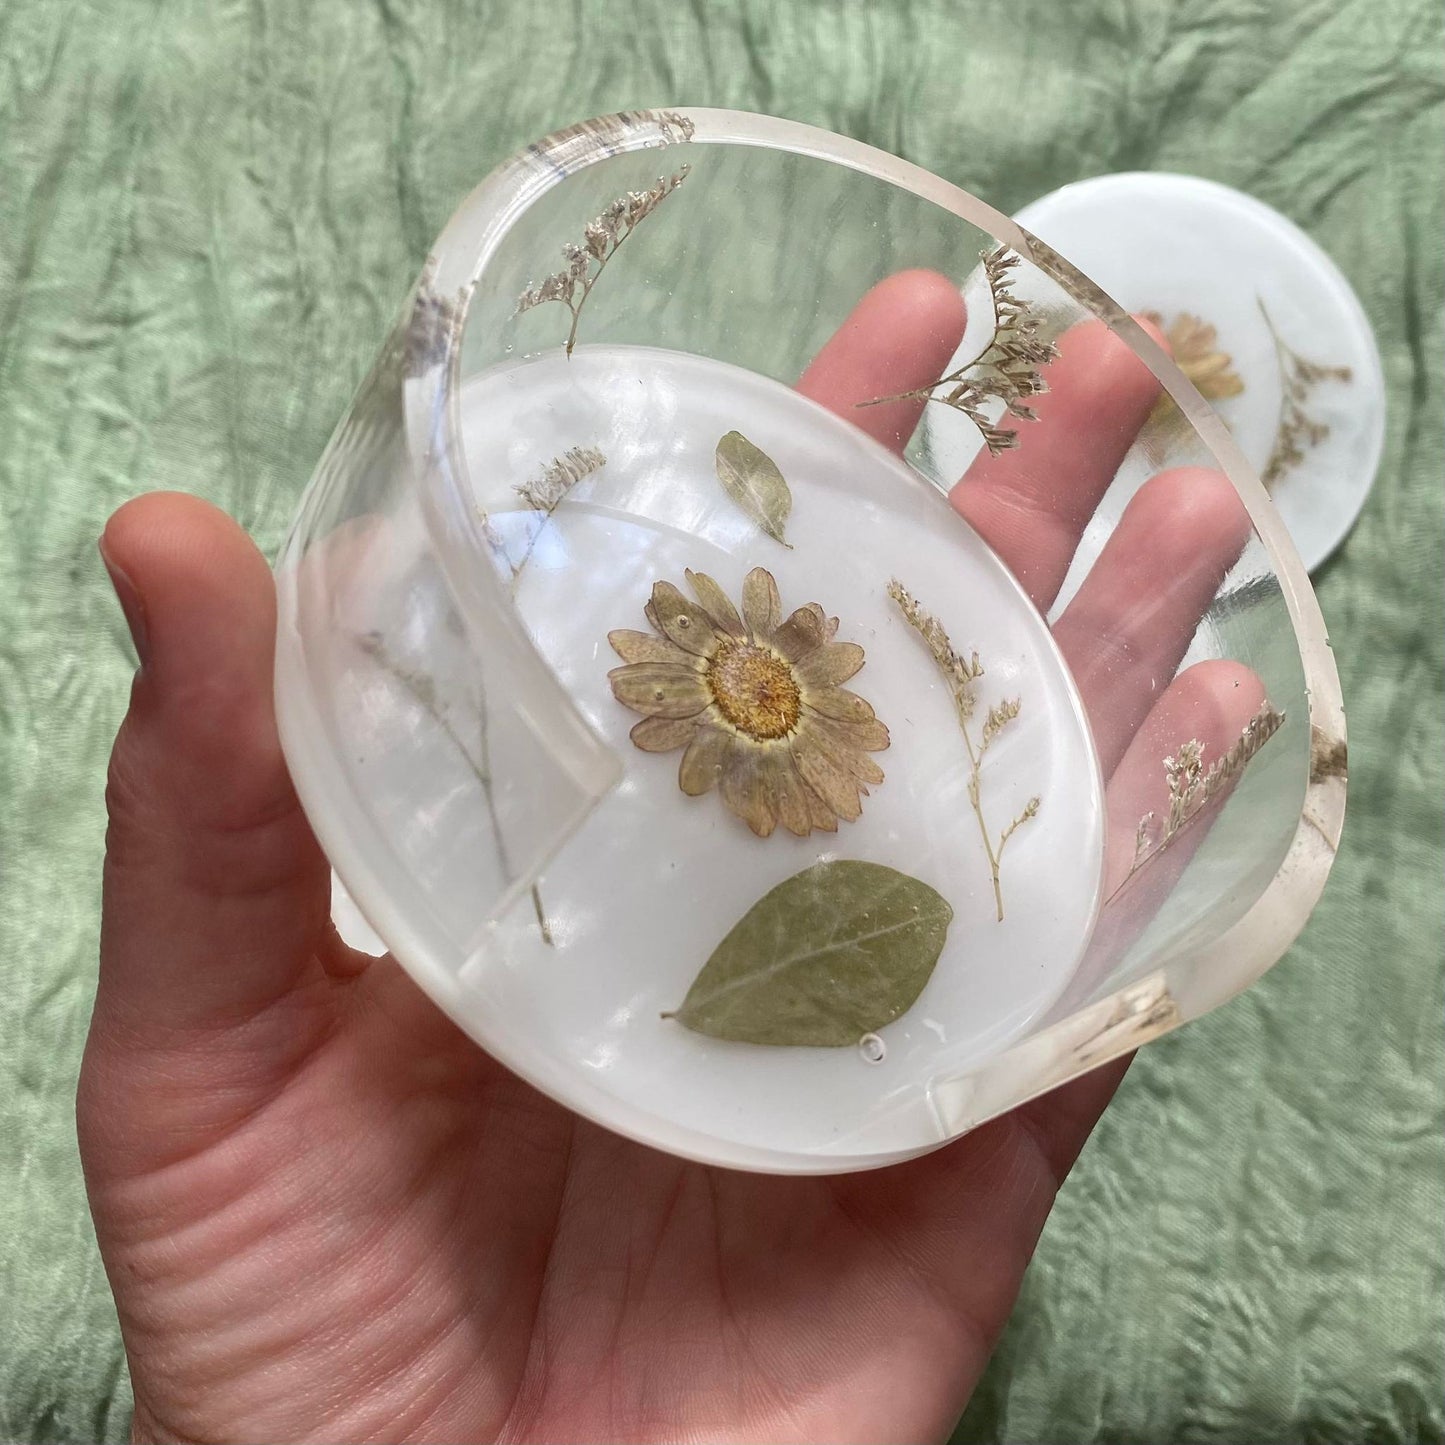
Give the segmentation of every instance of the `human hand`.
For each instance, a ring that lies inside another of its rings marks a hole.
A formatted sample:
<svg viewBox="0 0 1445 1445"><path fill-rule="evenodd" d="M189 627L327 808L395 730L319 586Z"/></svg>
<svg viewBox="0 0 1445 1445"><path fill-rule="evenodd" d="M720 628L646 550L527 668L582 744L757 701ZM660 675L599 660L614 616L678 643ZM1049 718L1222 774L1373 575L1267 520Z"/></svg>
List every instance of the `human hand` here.
<svg viewBox="0 0 1445 1445"><path fill-rule="evenodd" d="M608 1134L539 1095L481 1052L429 1003L389 957L373 961L344 947L329 922L329 871L290 787L270 703L275 591L262 556L230 520L194 498L153 494L120 509L102 541L143 660L112 760L100 980L77 1104L81 1145L97 1232L121 1318L142 1440L918 1440L947 1434L985 1363L1059 1185L1124 1069L1111 1064L909 1165L833 1178L763 1178L687 1164ZM1121 835L1109 835L1107 893L1133 860L1133 825L1163 784L1159 759L1188 736L1222 752L1260 703L1258 680L1227 661L1194 666L1165 687L1249 527L1232 487L1215 473L1189 468L1155 477L1140 491L1055 630L1088 706ZM1068 334L1020 450L978 460L953 499L1046 609L1059 589L1084 526L1158 394L1152 377L1111 333L1091 324ZM922 404L853 405L933 380L963 332L959 293L945 278L914 271L890 278L866 296L799 383L803 392L901 450Z"/></svg>

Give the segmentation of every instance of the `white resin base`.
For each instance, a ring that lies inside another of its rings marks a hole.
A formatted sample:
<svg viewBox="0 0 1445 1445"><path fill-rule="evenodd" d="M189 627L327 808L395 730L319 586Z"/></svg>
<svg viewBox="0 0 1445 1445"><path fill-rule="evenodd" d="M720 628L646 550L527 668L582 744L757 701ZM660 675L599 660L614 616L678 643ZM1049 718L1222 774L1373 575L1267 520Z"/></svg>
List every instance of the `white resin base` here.
<svg viewBox="0 0 1445 1445"><path fill-rule="evenodd" d="M586 718L618 753L625 774L537 880L553 941L544 942L526 893L497 926L495 949L469 966L460 1021L519 1072L598 1121L668 1149L746 1167L814 1171L854 1167L920 1151L943 1141L929 1089L1015 1040L1063 989L1086 943L1097 907L1101 870L1101 792L1096 760L1071 682L1040 618L994 555L917 474L851 426L771 380L700 358L641 348L582 348L474 377L463 390L463 440L478 502L516 557L535 521L512 492L570 447L597 447L607 465L577 485L547 523L521 574L515 599L529 633ZM619 663L605 640L611 628L647 629L642 610L656 578L683 584L685 568L710 573L735 600L748 568L765 565L778 581L785 611L816 601L868 655L852 686L891 728L891 748L874 756L887 773L855 823L841 822L837 833L757 838L712 795L689 799L676 786L678 754L644 755L627 738L637 717L613 699L606 673ZM879 861L929 882L956 912L933 977L912 1010L881 1031L887 1056L872 1064L856 1049L775 1048L713 1041L660 1016L678 1004L716 944L757 899L786 878L827 856ZM985 667L979 710L1016 695L1023 707L984 763L982 805L994 834L1037 793L1043 806L1011 839L1002 865L1006 920L997 923L988 865L967 795L968 764L951 701L934 663L884 590L895 575L942 620L960 651L977 648ZM722 491L713 468L717 439L736 427L777 462L793 491L788 550L762 532Z"/></svg>

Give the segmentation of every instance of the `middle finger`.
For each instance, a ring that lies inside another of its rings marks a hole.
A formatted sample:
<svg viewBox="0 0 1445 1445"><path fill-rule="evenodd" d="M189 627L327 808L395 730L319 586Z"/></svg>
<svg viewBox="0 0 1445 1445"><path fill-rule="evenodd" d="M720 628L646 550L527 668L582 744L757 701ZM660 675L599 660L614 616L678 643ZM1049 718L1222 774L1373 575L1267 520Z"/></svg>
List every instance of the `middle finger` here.
<svg viewBox="0 0 1445 1445"><path fill-rule="evenodd" d="M1247 513L1224 475L1195 466L1158 475L1139 490L1054 632L1081 689L1108 776L1143 717L1173 675L1196 628L1248 536ZM1012 569L1041 610L1055 600L1080 538L1159 395L1159 385L1142 361L1100 321L1076 325L1059 340L1059 358L1043 370L1051 389L1034 403L1038 421L1020 423L1021 446L997 456L982 452L950 495L955 506ZM800 390L901 453L925 403L914 401L858 410L857 402L927 384L946 369L962 335L964 319L956 286L936 273L913 271L891 277L868 291L800 380Z"/></svg>

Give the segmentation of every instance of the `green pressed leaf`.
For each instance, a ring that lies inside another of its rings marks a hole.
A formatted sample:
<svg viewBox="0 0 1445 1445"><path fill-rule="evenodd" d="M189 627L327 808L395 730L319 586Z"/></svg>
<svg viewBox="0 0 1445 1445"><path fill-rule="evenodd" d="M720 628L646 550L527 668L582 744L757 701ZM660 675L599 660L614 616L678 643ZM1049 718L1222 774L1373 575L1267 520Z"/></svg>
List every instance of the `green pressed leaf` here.
<svg viewBox="0 0 1445 1445"><path fill-rule="evenodd" d="M779 469L767 455L735 430L723 436L716 447L715 462L718 478L729 495L766 533L784 546L792 546L785 540L784 531L792 506L791 492Z"/></svg>
<svg viewBox="0 0 1445 1445"><path fill-rule="evenodd" d="M779 884L751 907L712 954L673 1017L692 1030L721 1039L769 1045L848 1046L891 1022L912 1007L931 975L943 947L954 910L934 888L889 867L856 860L823 861Z"/></svg>

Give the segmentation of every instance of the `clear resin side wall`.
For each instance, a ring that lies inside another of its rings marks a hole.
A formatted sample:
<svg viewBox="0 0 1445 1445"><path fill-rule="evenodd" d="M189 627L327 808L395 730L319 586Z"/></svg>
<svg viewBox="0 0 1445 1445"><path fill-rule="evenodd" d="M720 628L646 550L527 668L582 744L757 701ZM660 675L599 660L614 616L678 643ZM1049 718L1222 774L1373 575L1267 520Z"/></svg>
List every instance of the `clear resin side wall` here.
<svg viewBox="0 0 1445 1445"><path fill-rule="evenodd" d="M1259 976L1297 934L1325 882L1343 816L1345 744L1337 681L1313 595L1264 489L1164 349L1066 262L968 194L891 156L794 123L716 110L610 116L543 139L483 181L442 234L385 348L317 468L281 563L277 698L285 749L306 811L345 886L406 970L479 1044L546 1093L619 1132L697 1159L783 1173L872 1167L924 1151L1221 1003ZM962 475L941 473L924 435L973 457Z"/></svg>

